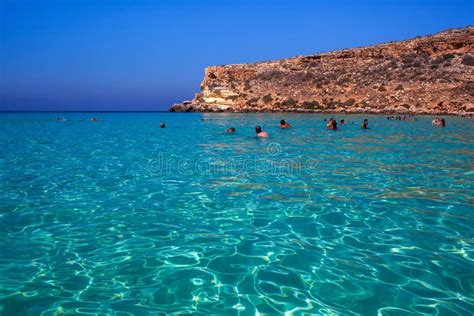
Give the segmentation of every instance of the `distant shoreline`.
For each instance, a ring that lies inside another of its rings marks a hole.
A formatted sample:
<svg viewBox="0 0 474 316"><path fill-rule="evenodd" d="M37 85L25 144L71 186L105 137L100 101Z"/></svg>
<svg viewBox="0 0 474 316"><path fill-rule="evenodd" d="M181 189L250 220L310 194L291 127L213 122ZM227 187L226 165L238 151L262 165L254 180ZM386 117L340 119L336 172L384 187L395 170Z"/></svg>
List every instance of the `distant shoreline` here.
<svg viewBox="0 0 474 316"><path fill-rule="evenodd" d="M331 111L325 112L314 112L292 111L259 111L245 112L241 112L221 111L223 112L212 111L204 112L206 111L198 112L175 112L169 111L169 113L192 114L190 113L213 114L288 114L311 115L348 115L362 115L385 116L450 116L463 117L472 113L460 114L462 113L403 113L387 112L379 113L369 112L365 113L361 112L350 112L348 113Z"/></svg>
<svg viewBox="0 0 474 316"><path fill-rule="evenodd" d="M428 113L422 113L418 114L414 113L356 113L330 112L309 112L287 111L260 112L256 111L252 112L183 112L157 111L0 111L0 114L21 114L46 113L57 114L55 113L63 114L72 113L70 114L79 113L102 113L106 114L111 113L121 113L125 114L130 113L156 113L173 115L174 114L204 114L221 115L238 114L251 115L255 114L264 115L284 115L288 114L291 115L330 115L347 116L356 115L361 116L365 115L368 116L418 116L416 117L424 116L429 117L440 116L461 117L465 117L465 114L445 113L440 113L436 114Z"/></svg>

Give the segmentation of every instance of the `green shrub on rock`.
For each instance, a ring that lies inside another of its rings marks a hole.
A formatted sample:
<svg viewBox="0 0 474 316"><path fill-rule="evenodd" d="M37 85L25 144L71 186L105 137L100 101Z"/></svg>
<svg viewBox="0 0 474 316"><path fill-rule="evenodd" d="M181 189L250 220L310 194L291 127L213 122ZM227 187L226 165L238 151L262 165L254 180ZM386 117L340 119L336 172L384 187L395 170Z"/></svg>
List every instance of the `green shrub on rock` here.
<svg viewBox="0 0 474 316"><path fill-rule="evenodd" d="M461 63L465 65L472 66L474 66L474 56L470 55L465 55L462 60Z"/></svg>
<svg viewBox="0 0 474 316"><path fill-rule="evenodd" d="M271 95L272 94L268 94L264 96L263 95L262 101L266 103L268 103L272 101L273 99Z"/></svg>
<svg viewBox="0 0 474 316"><path fill-rule="evenodd" d="M349 107L355 104L356 100L353 98L351 98L349 99L342 104L346 107Z"/></svg>
<svg viewBox="0 0 474 316"><path fill-rule="evenodd" d="M304 101L302 105L303 105L303 108L308 109L312 109L319 108L320 106L319 102L315 101Z"/></svg>
<svg viewBox="0 0 474 316"><path fill-rule="evenodd" d="M290 97L288 98L281 103L282 105L286 107L295 106L298 102L292 98Z"/></svg>

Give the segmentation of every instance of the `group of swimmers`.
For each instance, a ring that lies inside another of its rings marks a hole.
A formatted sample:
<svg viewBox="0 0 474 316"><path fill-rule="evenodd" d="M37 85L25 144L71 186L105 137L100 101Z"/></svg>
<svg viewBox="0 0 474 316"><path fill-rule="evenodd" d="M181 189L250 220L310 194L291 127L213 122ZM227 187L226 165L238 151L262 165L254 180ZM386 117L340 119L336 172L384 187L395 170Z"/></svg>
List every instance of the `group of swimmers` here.
<svg viewBox="0 0 474 316"><path fill-rule="evenodd" d="M330 120L324 119L324 121L327 121L326 128L330 130L338 130L337 124L338 125L337 121L333 118L328 119ZM432 120L432 125L439 127L445 127L446 123L444 118L438 117ZM416 120L405 116L389 116L386 120L396 120L411 121ZM255 129L258 137L268 137L268 133L263 131L260 126L256 126ZM291 128L291 125L282 119L279 126L282 129L286 129ZM361 125L361 129L369 129L368 124L368 119L364 119ZM342 125L352 124L355 122L346 121L342 118L339 123ZM225 132L229 133L233 133L237 130L233 127L227 128ZM99 122L99 118L93 117L89 119L92 122ZM59 121L68 121L63 117L58 117L54 120ZM164 122L160 122L160 128L165 128L166 126Z"/></svg>
<svg viewBox="0 0 474 316"><path fill-rule="evenodd" d="M261 126L256 126L255 129L257 138L258 137L266 138L269 136L268 132L262 130ZM291 125L284 120L281 120L280 123L279 127L282 129L286 129L291 128ZM230 127L225 130L225 132L230 133L235 133L236 129L234 127Z"/></svg>
<svg viewBox="0 0 474 316"><path fill-rule="evenodd" d="M262 130L261 126L256 126L255 129L257 138L258 137L266 138L269 136L268 132ZM330 118L327 124L326 123L326 128L330 130L337 130L337 122L334 118ZM291 128L291 125L284 120L281 120L279 126L282 129L287 129ZM368 126L368 119L364 119L361 125L362 130L363 129L369 129ZM226 133L235 133L236 129L234 127L230 127L225 130ZM343 119L339 122L343 125L346 124L350 124L354 122L347 122ZM323 121L327 121L326 119Z"/></svg>
<svg viewBox="0 0 474 316"><path fill-rule="evenodd" d="M327 124L326 123L326 128L330 130L336 130L338 129L337 124L338 124L336 120L334 118L330 118ZM368 119L364 119L361 125L361 129L369 129L368 126ZM347 122L343 119L341 119L340 122L341 125L353 124L353 122L347 121Z"/></svg>
<svg viewBox="0 0 474 316"><path fill-rule="evenodd" d="M337 124L338 125L337 121L333 117L328 120L324 119L324 121L327 121L326 128L330 130L338 130ZM256 126L255 129L257 137L267 138L269 136L268 132L262 131L261 126ZM435 118L432 122L432 124L438 127L445 127L446 125L444 118ZM282 129L286 129L291 128L291 125L284 120L281 120L279 127ZM365 130L369 129L368 124L368 119L364 119L360 127ZM353 124L355 122L346 121L343 119L341 119L340 122L341 125ZM233 127L228 128L224 132L231 133L235 133L236 129ZM414 119L399 116L394 119L396 120L412 120ZM387 117L390 121L393 117Z"/></svg>

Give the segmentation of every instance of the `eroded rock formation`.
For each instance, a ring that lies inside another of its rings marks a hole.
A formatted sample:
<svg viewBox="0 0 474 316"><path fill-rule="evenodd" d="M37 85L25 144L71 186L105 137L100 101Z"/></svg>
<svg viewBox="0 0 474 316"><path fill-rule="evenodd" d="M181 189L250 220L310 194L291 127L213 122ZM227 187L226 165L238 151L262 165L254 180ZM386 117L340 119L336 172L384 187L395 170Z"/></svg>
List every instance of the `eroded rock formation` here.
<svg viewBox="0 0 474 316"><path fill-rule="evenodd" d="M436 114L461 114L474 112L474 26L460 29L454 29L431 35L400 42L393 42L372 46L251 64L239 64L207 67L205 71L205 77L201 85L201 92L196 94L193 100L174 105L169 111L184 112L271 112L278 111L303 112L391 113Z"/></svg>

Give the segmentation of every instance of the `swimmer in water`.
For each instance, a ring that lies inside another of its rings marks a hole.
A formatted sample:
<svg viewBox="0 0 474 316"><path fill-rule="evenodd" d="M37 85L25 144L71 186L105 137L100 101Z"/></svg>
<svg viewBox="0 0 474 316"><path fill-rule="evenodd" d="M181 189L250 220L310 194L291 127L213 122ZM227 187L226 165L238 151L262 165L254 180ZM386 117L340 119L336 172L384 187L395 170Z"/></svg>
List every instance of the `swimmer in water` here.
<svg viewBox="0 0 474 316"><path fill-rule="evenodd" d="M444 118L435 118L432 122L432 124L438 127L445 127L446 125Z"/></svg>
<svg viewBox="0 0 474 316"><path fill-rule="evenodd" d="M100 120L98 118L94 117L93 117L89 120L92 122L97 122Z"/></svg>
<svg viewBox="0 0 474 316"><path fill-rule="evenodd" d="M160 124L160 128L165 128L166 127L165 123L161 122Z"/></svg>
<svg viewBox="0 0 474 316"><path fill-rule="evenodd" d="M361 124L361 128L364 129L368 129L368 119L364 119L363 123Z"/></svg>
<svg viewBox="0 0 474 316"><path fill-rule="evenodd" d="M286 129L291 128L291 125L286 122L285 120L281 120L280 123L280 128L282 129Z"/></svg>
<svg viewBox="0 0 474 316"><path fill-rule="evenodd" d="M337 123L335 119L331 118L330 118L326 126L328 130L329 129L332 130L336 130L337 128Z"/></svg>
<svg viewBox="0 0 474 316"><path fill-rule="evenodd" d="M255 129L257 136L257 137L261 137L266 138L269 136L267 132L262 131L262 130L260 126L256 126Z"/></svg>
<svg viewBox="0 0 474 316"><path fill-rule="evenodd" d="M233 133L237 130L233 127L229 127L231 128L228 128L224 131L227 133Z"/></svg>

